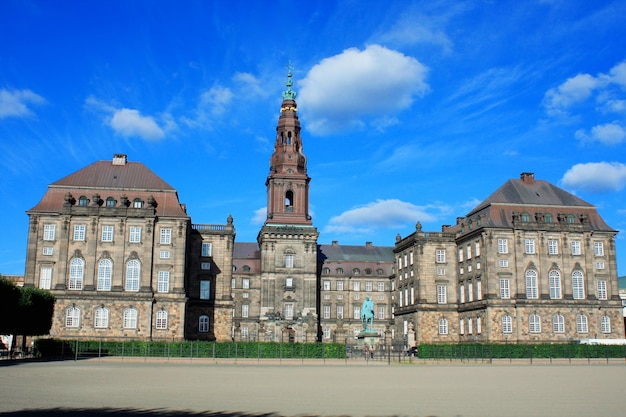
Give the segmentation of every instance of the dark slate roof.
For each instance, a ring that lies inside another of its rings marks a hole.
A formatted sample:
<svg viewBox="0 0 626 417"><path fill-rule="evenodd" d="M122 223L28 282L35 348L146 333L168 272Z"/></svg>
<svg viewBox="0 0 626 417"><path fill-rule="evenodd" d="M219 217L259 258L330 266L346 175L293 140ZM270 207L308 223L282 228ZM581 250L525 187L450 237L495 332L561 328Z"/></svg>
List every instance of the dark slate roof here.
<svg viewBox="0 0 626 417"><path fill-rule="evenodd" d="M318 258L327 261L364 262L394 262L394 258L393 247L367 245L365 246L342 245L336 244L326 245L322 244L318 246Z"/></svg>
<svg viewBox="0 0 626 417"><path fill-rule="evenodd" d="M255 242L235 242L233 250L233 258L240 259L260 259L260 252L258 244Z"/></svg>
<svg viewBox="0 0 626 417"><path fill-rule="evenodd" d="M140 162L127 162L122 165L115 165L110 161L98 161L55 182L51 186L78 188L108 188L130 190L136 189L149 191L174 190L171 186Z"/></svg>

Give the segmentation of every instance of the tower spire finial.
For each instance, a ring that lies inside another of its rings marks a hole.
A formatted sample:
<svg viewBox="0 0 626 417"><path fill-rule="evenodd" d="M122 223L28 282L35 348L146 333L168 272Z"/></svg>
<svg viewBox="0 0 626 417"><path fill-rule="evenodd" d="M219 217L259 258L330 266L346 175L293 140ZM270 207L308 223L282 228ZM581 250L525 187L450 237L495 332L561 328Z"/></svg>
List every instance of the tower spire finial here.
<svg viewBox="0 0 626 417"><path fill-rule="evenodd" d="M294 100L296 97L296 92L292 90L293 83L292 78L293 74L292 73L293 68L295 68L291 65L291 61L290 60L287 66L288 68L286 87L287 85L287 90L282 93L283 100L284 99L289 99Z"/></svg>

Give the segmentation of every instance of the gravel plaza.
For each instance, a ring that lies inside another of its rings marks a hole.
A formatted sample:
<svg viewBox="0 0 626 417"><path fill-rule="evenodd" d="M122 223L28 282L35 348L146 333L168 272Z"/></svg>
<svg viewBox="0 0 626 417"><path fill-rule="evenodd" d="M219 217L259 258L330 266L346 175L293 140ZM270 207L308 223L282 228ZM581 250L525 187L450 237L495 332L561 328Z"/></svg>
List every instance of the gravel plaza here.
<svg viewBox="0 0 626 417"><path fill-rule="evenodd" d="M205 360L186 361L124 360L110 358L59 362L30 362L8 361L0 363L0 416L143 416L147 417L202 416L436 416L440 417L535 416L616 416L626 414L626 405L623 383L626 372L626 363L540 363L453 363L419 362L402 364L370 361L244 361L224 363Z"/></svg>

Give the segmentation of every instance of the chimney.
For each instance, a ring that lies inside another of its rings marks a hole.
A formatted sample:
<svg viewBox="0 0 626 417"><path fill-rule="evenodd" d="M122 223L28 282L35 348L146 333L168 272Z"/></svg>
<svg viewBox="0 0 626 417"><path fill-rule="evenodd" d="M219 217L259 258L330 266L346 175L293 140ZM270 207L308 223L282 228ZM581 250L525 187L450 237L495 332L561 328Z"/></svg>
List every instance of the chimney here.
<svg viewBox="0 0 626 417"><path fill-rule="evenodd" d="M534 174L535 173L528 172L524 172L523 174L522 172L520 178L524 184L529 184L527 185L533 184L535 183Z"/></svg>
<svg viewBox="0 0 626 417"><path fill-rule="evenodd" d="M332 246L338 246L338 241L334 240L336 241L332 241Z"/></svg>
<svg viewBox="0 0 626 417"><path fill-rule="evenodd" d="M366 242L366 245L365 243L366 248L371 248L372 246L372 242Z"/></svg>
<svg viewBox="0 0 626 417"><path fill-rule="evenodd" d="M127 161L127 155L125 154L114 154L112 162L112 165L117 165L121 166L126 165Z"/></svg>

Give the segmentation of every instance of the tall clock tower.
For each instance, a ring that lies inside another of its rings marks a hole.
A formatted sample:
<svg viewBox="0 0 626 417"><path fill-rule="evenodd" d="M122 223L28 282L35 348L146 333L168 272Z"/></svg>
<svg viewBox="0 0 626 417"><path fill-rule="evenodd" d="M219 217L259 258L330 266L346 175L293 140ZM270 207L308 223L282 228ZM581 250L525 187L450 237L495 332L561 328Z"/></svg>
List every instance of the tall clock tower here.
<svg viewBox="0 0 626 417"><path fill-rule="evenodd" d="M318 339L317 290L317 245L318 231L312 224L312 219L309 213L309 187L310 179L307 173L307 166L300 135L301 129L297 113L296 92L292 90L292 70L290 66L286 85L288 89L283 92L274 150L270 160L270 170L266 181L267 193L267 218L257 238L261 253L261 320L275 341L313 341Z"/></svg>

